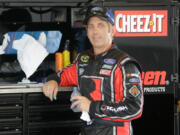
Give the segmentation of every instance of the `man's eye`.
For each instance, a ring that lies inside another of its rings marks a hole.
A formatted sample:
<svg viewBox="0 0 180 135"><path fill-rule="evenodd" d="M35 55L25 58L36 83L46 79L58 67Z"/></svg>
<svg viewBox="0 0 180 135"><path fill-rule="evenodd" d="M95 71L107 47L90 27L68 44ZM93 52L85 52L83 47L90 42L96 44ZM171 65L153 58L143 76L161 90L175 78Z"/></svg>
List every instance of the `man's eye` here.
<svg viewBox="0 0 180 135"><path fill-rule="evenodd" d="M88 25L87 27L88 29L92 29L94 27L92 25Z"/></svg>
<svg viewBox="0 0 180 135"><path fill-rule="evenodd" d="M103 28L104 26L105 25L101 23L99 24L98 25L99 28Z"/></svg>

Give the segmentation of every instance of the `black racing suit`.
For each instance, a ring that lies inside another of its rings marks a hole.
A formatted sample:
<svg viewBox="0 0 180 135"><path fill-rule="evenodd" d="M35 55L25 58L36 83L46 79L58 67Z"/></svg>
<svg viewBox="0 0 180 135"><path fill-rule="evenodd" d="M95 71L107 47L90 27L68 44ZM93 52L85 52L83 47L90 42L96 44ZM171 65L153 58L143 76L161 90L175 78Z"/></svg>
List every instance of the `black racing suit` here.
<svg viewBox="0 0 180 135"><path fill-rule="evenodd" d="M56 80L59 84L59 86L78 86L82 95L88 98L91 102L89 114L93 122L92 124L84 128L84 135L132 135L131 120L139 118L142 114L143 104L143 95L141 79L141 70L139 64L135 60L125 53L121 51L114 44L109 50L98 55L94 56L92 52L88 51L84 52L79 55L74 63L69 66L65 68L55 76L50 76L47 80Z"/></svg>

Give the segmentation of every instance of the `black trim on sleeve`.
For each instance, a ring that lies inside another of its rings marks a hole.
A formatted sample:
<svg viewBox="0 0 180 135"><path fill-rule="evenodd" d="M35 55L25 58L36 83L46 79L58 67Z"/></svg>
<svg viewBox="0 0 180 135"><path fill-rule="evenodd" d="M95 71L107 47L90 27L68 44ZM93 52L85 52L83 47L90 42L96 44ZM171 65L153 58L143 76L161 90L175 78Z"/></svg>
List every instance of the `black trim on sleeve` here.
<svg viewBox="0 0 180 135"><path fill-rule="evenodd" d="M60 83L60 79L57 74L58 73L53 73L55 74L52 74L48 76L46 81L54 80L55 81L59 84Z"/></svg>
<svg viewBox="0 0 180 135"><path fill-rule="evenodd" d="M95 116L95 111L96 105L94 101L92 101L90 105L89 113L91 118L94 118Z"/></svg>
<svg viewBox="0 0 180 135"><path fill-rule="evenodd" d="M96 113L100 114L101 112L100 111L100 107L102 103L102 101L91 101L89 112L89 113L91 117L91 118L95 118L95 113Z"/></svg>

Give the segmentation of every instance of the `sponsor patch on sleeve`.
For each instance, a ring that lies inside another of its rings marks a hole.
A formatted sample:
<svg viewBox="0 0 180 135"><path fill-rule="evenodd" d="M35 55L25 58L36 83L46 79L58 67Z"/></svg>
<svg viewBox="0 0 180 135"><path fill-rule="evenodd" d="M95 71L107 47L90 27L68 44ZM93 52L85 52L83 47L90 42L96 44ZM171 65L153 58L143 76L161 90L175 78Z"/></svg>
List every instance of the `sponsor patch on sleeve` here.
<svg viewBox="0 0 180 135"><path fill-rule="evenodd" d="M135 86L135 85L131 87L129 91L129 92L132 96L137 97L140 93L139 89Z"/></svg>
<svg viewBox="0 0 180 135"><path fill-rule="evenodd" d="M139 77L141 75L134 73L130 73L126 74L126 77Z"/></svg>
<svg viewBox="0 0 180 135"><path fill-rule="evenodd" d="M128 82L131 83L140 83L140 79L136 77L130 77L129 79L128 77Z"/></svg>

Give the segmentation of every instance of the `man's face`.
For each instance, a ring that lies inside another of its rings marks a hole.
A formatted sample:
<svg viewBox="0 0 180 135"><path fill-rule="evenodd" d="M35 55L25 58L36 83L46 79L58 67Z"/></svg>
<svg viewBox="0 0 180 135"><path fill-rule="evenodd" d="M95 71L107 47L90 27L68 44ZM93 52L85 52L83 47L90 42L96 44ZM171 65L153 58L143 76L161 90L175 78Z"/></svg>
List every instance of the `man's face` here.
<svg viewBox="0 0 180 135"><path fill-rule="evenodd" d="M97 17L92 17L88 20L87 31L87 35L94 49L99 48L105 48L111 45L112 43L112 39L114 34L114 30L112 26L107 22Z"/></svg>

